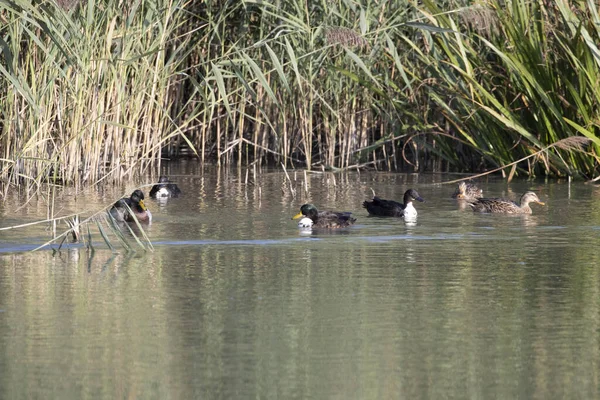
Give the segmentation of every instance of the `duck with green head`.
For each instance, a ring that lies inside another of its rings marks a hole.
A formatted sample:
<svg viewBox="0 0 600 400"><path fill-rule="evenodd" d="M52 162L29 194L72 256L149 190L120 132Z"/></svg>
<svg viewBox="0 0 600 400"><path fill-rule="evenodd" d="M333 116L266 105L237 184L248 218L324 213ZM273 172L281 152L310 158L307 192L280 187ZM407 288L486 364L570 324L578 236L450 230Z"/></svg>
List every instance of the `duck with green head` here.
<svg viewBox="0 0 600 400"><path fill-rule="evenodd" d="M136 218L139 222L148 223L152 221L152 215L144 203L144 193L138 189L133 192L129 198L123 198L117 201L110 210L111 215L119 222L133 222Z"/></svg>
<svg viewBox="0 0 600 400"><path fill-rule="evenodd" d="M318 211L316 207L312 204L305 204L300 208L300 212L291 219L297 219L301 218L298 224L298 227L303 228L323 228L336 229L350 226L357 220L352 217L350 212L322 211Z"/></svg>
<svg viewBox="0 0 600 400"><path fill-rule="evenodd" d="M472 208L474 212L487 213L520 214L531 214L532 211L529 205L531 203L536 203L543 206L546 203L541 202L537 195L533 192L530 191L523 194L520 200L520 205L510 200L499 198L481 198L468 203Z"/></svg>

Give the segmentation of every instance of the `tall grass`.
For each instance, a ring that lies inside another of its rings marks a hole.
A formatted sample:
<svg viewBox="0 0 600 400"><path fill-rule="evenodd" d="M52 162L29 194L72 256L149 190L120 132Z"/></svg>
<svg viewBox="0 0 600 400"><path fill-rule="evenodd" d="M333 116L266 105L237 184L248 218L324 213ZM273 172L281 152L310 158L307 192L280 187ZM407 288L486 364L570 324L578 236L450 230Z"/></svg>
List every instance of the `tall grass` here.
<svg viewBox="0 0 600 400"><path fill-rule="evenodd" d="M479 152L482 165L505 165L568 137L582 135L593 141L591 152L564 150L558 146L521 166L526 174L584 174L591 176L597 172L596 156L600 143L597 136L600 101L600 89L598 85L600 58L596 44L600 38L595 7L590 3L580 3L581 10L572 10L563 2L549 3L550 9L540 2L508 2L504 8L500 2L491 1L482 6L460 9L447 15L433 1L426 1L423 12L430 24L462 33L430 35L428 39L435 45L435 53L419 53L418 61L432 78L433 85L423 85L433 103L432 111L437 114L436 120L450 127L443 132L462 140L454 143L445 136L440 136L440 153L454 164L463 165L468 169L474 153Z"/></svg>
<svg viewBox="0 0 600 400"><path fill-rule="evenodd" d="M370 9L362 8L358 3L293 1L269 3L248 1L235 3L222 3L220 8L207 6L202 15L207 24L206 35L198 40L209 44L218 41L228 45L208 46L207 57L211 67L205 69L204 88L214 88L204 96L207 116L202 136L193 138L197 147L211 145L214 150L212 155L225 162L244 161L272 162L323 168L335 167L342 168L373 158L384 161L381 154L369 152L375 139L389 144L375 147L394 153L394 139L402 135L401 116L387 92L390 83L395 84L390 73L390 60L401 63L394 48L386 47L389 36L385 31L401 25L410 9L405 2L370 4ZM239 28L240 34L234 28L223 37L213 37L224 30L223 26ZM246 24L235 26L239 20Z"/></svg>
<svg viewBox="0 0 600 400"><path fill-rule="evenodd" d="M160 164L161 148L176 136L183 136L179 123L175 125L171 105L176 101L181 101L177 90L181 63L189 49L189 35L176 34L183 22L179 16L182 3L170 0L148 1L142 0L133 2L82 2L71 11L49 4L33 15L34 5L23 2L25 6L18 8L9 3L3 5L3 13L10 22L2 27L3 62L2 109L3 114L0 141L2 164L1 176L9 182L33 186L45 181L58 181L77 184L94 184L104 179L118 180Z"/></svg>
<svg viewBox="0 0 600 400"><path fill-rule="evenodd" d="M589 177L597 174L599 84L599 18L593 2L535 2L487 0L471 6L464 2L366 2L347 0L227 1L185 2L177 0L89 1L65 8L47 3L41 8L25 2L2 4L2 73L6 79L0 84L2 180L36 187L45 180L58 180L79 185L122 179L160 167L161 156L198 155L199 161L233 165L268 164L326 169L366 166L397 170L478 171L517 163L517 174L583 175ZM576 135L588 137L594 144L584 152L551 145Z"/></svg>
<svg viewBox="0 0 600 400"><path fill-rule="evenodd" d="M273 162L317 168L346 168L357 164L393 169L477 171L509 165L519 159L517 174L579 175L590 177L597 174L598 126L598 48L598 18L593 3L553 3L491 0L468 6L463 2L424 1L420 9L407 2L359 2L337 1L309 2L299 1L213 3L198 14L207 27L198 41L206 43L203 74L204 106L201 135L191 135L193 143L223 163ZM576 135L588 137L594 144L585 152L551 145Z"/></svg>

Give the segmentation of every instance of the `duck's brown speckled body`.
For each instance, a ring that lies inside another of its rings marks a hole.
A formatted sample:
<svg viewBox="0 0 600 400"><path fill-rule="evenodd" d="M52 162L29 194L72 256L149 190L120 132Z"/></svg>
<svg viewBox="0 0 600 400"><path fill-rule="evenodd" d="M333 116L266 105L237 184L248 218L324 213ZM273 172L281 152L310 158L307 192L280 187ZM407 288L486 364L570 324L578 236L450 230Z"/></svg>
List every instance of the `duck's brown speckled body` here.
<svg viewBox="0 0 600 400"><path fill-rule="evenodd" d="M527 192L521 196L520 205L510 200L498 198L481 198L469 203L475 212L490 213L519 214L531 214L532 210L529 206L530 203L536 203L541 205L545 205L534 192Z"/></svg>

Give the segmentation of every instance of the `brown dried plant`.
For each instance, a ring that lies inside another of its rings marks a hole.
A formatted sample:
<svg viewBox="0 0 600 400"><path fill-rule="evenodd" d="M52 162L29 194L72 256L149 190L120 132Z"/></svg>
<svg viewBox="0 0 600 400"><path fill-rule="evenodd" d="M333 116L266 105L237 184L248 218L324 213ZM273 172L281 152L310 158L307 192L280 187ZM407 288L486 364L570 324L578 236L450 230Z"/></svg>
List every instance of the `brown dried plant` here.
<svg viewBox="0 0 600 400"><path fill-rule="evenodd" d="M463 8L459 14L464 24L468 26L477 33L485 37L489 37L499 32L500 22L496 11L488 6L483 4L477 4L475 5Z"/></svg>
<svg viewBox="0 0 600 400"><path fill-rule="evenodd" d="M352 29L340 27L328 27L325 34L327 43L332 45L339 44L349 47L360 47L358 48L366 47L368 44L367 40L359 34L352 30Z"/></svg>

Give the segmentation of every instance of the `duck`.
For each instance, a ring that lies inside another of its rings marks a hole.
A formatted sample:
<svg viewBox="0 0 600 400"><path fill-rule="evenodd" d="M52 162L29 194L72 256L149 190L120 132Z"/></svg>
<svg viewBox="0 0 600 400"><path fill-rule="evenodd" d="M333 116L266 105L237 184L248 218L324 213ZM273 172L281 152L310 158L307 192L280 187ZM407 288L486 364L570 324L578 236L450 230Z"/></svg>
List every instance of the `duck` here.
<svg viewBox="0 0 600 400"><path fill-rule="evenodd" d="M483 197L483 193L482 189L479 189L475 184L463 182L460 182L456 190L452 195L452 198L459 200L465 200L469 201L469 200L473 201Z"/></svg>
<svg viewBox="0 0 600 400"><path fill-rule="evenodd" d="M110 213L114 219L120 222L133 222L136 218L139 222L146 223L152 222L152 213L147 208L144 203L144 194L141 190L137 189L127 198L123 198L117 201L110 210Z"/></svg>
<svg viewBox="0 0 600 400"><path fill-rule="evenodd" d="M530 203L536 203L543 206L545 205L534 192L528 191L521 196L520 201L520 205L510 200L499 198L480 198L468 203L470 204L474 212L489 213L520 214L531 214L532 210L529 206Z"/></svg>
<svg viewBox="0 0 600 400"><path fill-rule="evenodd" d="M363 207L366 208L370 215L395 217L416 218L417 214L417 211L413 205L413 201L425 202L425 200L419 195L417 191L413 189L409 189L404 193L403 204L392 200L385 200L376 196L370 201L363 202Z"/></svg>
<svg viewBox="0 0 600 400"><path fill-rule="evenodd" d="M167 176L159 176L158 184L154 185L151 189L149 194L151 198L172 197L178 197L181 193L181 191L176 184L170 182Z"/></svg>
<svg viewBox="0 0 600 400"><path fill-rule="evenodd" d="M325 228L334 229L347 227L352 225L356 221L351 212L323 211L318 211L316 207L312 204L305 204L301 206L299 213L292 217L293 220L301 218L298 224L298 228Z"/></svg>

